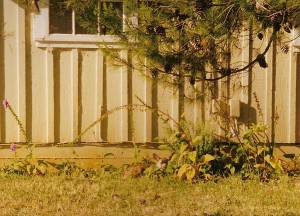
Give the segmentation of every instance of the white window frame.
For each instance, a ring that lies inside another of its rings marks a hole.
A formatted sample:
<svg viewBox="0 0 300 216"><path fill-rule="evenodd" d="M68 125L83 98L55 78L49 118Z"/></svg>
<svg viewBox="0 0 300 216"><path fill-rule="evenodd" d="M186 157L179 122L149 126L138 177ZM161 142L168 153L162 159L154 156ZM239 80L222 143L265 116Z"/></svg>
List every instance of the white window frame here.
<svg viewBox="0 0 300 216"><path fill-rule="evenodd" d="M294 48L294 52L300 52L300 28L296 28L298 29L294 29L293 32L293 38L296 38L294 39L292 44Z"/></svg>
<svg viewBox="0 0 300 216"><path fill-rule="evenodd" d="M97 48L103 46L108 46L118 48L121 46L119 42L118 36L114 35L104 35L82 34L76 34L73 32L72 34L49 34L49 0L40 0L39 2L40 10L40 14L33 14L33 40L37 47L41 47L74 48ZM106 0L109 2L122 2L122 0ZM123 7L123 20L125 20L125 10ZM72 30L74 31L74 19L73 24ZM125 28L124 21L123 23L123 31Z"/></svg>

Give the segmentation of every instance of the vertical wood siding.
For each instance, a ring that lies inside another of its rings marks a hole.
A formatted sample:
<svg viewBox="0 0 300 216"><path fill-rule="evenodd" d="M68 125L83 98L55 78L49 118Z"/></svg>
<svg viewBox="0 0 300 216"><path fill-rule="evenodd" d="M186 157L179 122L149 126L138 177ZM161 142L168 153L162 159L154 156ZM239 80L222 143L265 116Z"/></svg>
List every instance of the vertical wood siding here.
<svg viewBox="0 0 300 216"><path fill-rule="evenodd" d="M211 114L211 97L206 91L203 98L196 101L182 100L184 94L190 98L197 97L188 81L179 89L168 87L148 78L146 71L129 69L125 66L116 65L98 49L85 49L37 48L30 37L31 25L31 15L13 1L0 1L0 30L5 34L0 36L0 100L6 98L19 116L32 140L39 143L67 142L72 140L96 119L117 106L140 103L139 98L149 105L167 113L178 122L182 114L189 121L199 124L205 121L209 121L217 134L226 135L220 128L221 118L214 119ZM300 58L298 54L291 51L287 54L283 54L277 46L273 46L266 56L269 67L264 70L257 65L248 73L243 73L221 80L218 84L218 89L219 98L236 99L241 100L241 115L239 123L241 130L245 130L249 122L259 123L263 121L270 126L269 133L278 143L291 143L300 142L300 117L299 113L300 99L299 75L300 71ZM166 123L150 111L142 112L135 110L131 111L123 109L114 113L91 129L81 138L81 142L125 142L129 141L142 142L154 142L155 138L164 136ZM22 142L24 138L11 114L1 109L0 114L0 142ZM232 60L246 63L252 60L263 50L267 43L266 39L262 41L258 40L250 41L245 31L245 37L240 42L243 49L233 51ZM134 63L137 59L133 54L123 50L116 50L124 59L128 59ZM204 83L196 83L195 88L202 90L206 89ZM258 103L253 95L257 95ZM169 120L170 126L175 125Z"/></svg>

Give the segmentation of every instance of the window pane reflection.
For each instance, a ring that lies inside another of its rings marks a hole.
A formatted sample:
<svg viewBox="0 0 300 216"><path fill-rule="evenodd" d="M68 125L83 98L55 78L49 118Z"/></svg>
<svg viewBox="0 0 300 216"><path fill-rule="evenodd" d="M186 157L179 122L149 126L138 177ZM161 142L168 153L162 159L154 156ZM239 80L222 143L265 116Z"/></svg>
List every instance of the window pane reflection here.
<svg viewBox="0 0 300 216"><path fill-rule="evenodd" d="M66 9L63 3L63 0L51 0L53 1L49 1L49 33L52 34L56 34L54 33L61 34L72 34L72 11Z"/></svg>

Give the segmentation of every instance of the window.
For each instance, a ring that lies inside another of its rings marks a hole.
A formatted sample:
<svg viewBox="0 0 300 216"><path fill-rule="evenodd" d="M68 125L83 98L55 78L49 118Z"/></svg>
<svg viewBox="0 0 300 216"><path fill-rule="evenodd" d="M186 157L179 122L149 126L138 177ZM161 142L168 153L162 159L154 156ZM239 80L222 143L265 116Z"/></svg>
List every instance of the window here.
<svg viewBox="0 0 300 216"><path fill-rule="evenodd" d="M300 28L296 28L295 30L294 28L293 34L293 38L295 38L293 41L293 46L295 47L295 51L298 52L299 52L300 46Z"/></svg>
<svg viewBox="0 0 300 216"><path fill-rule="evenodd" d="M116 44L118 41L117 35L124 30L124 26L123 21L125 17L122 0L95 0L95 4L87 5L87 10L83 11L77 10L75 11L68 7L60 0L45 0L43 1L39 1L40 7L40 14L34 14L34 39L38 47L97 47L99 43L104 42L112 44Z"/></svg>

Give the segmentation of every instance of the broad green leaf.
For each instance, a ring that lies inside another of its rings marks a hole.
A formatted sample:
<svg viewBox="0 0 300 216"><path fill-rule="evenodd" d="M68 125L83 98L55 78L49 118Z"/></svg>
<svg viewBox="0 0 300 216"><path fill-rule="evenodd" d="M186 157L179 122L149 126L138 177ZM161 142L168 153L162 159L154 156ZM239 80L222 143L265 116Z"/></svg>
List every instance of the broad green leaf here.
<svg viewBox="0 0 300 216"><path fill-rule="evenodd" d="M235 167L231 164L225 164L227 165L223 168L227 168L230 172L232 176L235 172Z"/></svg>
<svg viewBox="0 0 300 216"><path fill-rule="evenodd" d="M183 177L185 174L189 165L187 164L183 164L185 165L181 166L178 172L178 176L180 179L183 178Z"/></svg>
<svg viewBox="0 0 300 216"><path fill-rule="evenodd" d="M195 177L196 173L195 169L193 167L189 167L191 168L186 172L186 176L187 180L191 181L194 177Z"/></svg>
<svg viewBox="0 0 300 216"><path fill-rule="evenodd" d="M191 152L189 152L188 156L190 160L194 162L195 163L196 162L197 152L195 151Z"/></svg>
<svg viewBox="0 0 300 216"><path fill-rule="evenodd" d="M266 155L264 158L265 161L269 163L270 163L270 155Z"/></svg>
<svg viewBox="0 0 300 216"><path fill-rule="evenodd" d="M26 164L20 161L17 163L17 167L18 166L22 168L25 167Z"/></svg>
<svg viewBox="0 0 300 216"><path fill-rule="evenodd" d="M197 143L202 140L202 136L196 136L192 141L193 143Z"/></svg>
<svg viewBox="0 0 300 216"><path fill-rule="evenodd" d="M176 155L178 154L173 154L170 160L171 161L175 161L178 156Z"/></svg>
<svg viewBox="0 0 300 216"><path fill-rule="evenodd" d="M32 166L31 165L27 165L26 168L28 174L31 174L31 168Z"/></svg>
<svg viewBox="0 0 300 216"><path fill-rule="evenodd" d="M265 150L262 146L262 148L258 149L257 154L259 155Z"/></svg>
<svg viewBox="0 0 300 216"><path fill-rule="evenodd" d="M238 158L242 157L245 153L244 149L241 147L240 146L237 150L236 157Z"/></svg>
<svg viewBox="0 0 300 216"><path fill-rule="evenodd" d="M278 171L282 172L283 170L282 166L281 165L281 161L277 158L271 158L270 161L270 165L277 171Z"/></svg>
<svg viewBox="0 0 300 216"><path fill-rule="evenodd" d="M182 144L180 148L180 154L181 154L187 149L188 145L186 144Z"/></svg>
<svg viewBox="0 0 300 216"><path fill-rule="evenodd" d="M256 164L255 163L254 168L258 168L263 167L263 164Z"/></svg>
<svg viewBox="0 0 300 216"><path fill-rule="evenodd" d="M40 165L39 167L39 171L43 174L45 174L47 169L47 167L43 165Z"/></svg>
<svg viewBox="0 0 300 216"><path fill-rule="evenodd" d="M179 157L177 162L180 164L180 163L184 163L185 162L184 157L185 154L181 154Z"/></svg>
<svg viewBox="0 0 300 216"><path fill-rule="evenodd" d="M32 172L33 175L36 175L37 174L37 170L36 167L35 167Z"/></svg>
<svg viewBox="0 0 300 216"><path fill-rule="evenodd" d="M230 169L231 176L232 175L236 174L235 173L235 167L233 165Z"/></svg>
<svg viewBox="0 0 300 216"><path fill-rule="evenodd" d="M201 162L203 163L207 163L213 160L215 160L215 158L211 155L210 154L206 154L207 155L203 155L201 158Z"/></svg>

